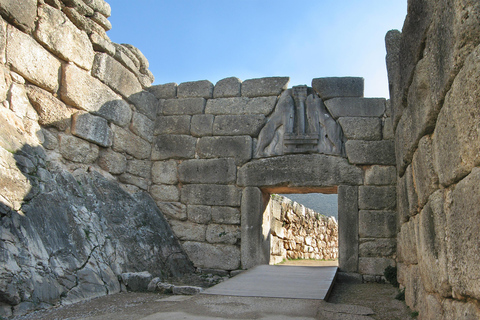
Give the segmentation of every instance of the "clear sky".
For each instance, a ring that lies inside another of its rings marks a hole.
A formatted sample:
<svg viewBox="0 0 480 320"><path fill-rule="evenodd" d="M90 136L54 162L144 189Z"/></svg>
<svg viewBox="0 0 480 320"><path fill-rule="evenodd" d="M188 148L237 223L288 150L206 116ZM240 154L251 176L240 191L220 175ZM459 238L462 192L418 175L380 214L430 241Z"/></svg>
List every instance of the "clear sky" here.
<svg viewBox="0 0 480 320"><path fill-rule="evenodd" d="M332 76L359 76L365 78L365 97L388 97L384 38L387 31L391 29L401 30L407 9L407 0L190 0L107 0L112 8L112 15L109 19L114 28L107 33L113 42L131 44L139 48L148 59L157 84L203 80L209 80L214 83L223 78L234 76L242 80L272 76L290 76L289 86L306 84L310 86L312 78Z"/></svg>

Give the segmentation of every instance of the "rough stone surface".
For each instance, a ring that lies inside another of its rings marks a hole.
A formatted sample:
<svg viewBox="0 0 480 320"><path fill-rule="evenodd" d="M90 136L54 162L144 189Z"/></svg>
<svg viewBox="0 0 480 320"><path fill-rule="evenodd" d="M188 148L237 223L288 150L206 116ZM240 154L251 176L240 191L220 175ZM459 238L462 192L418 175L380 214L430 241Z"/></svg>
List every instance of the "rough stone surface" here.
<svg viewBox="0 0 480 320"><path fill-rule="evenodd" d="M127 185L134 186L146 191L149 187L149 183L148 180L128 173L124 173L118 177L119 181Z"/></svg>
<svg viewBox="0 0 480 320"><path fill-rule="evenodd" d="M128 161L127 166L127 172L144 178L150 178L151 172L151 162L148 160L139 160L133 159Z"/></svg>
<svg viewBox="0 0 480 320"><path fill-rule="evenodd" d="M237 270L240 266L240 250L237 246L222 244L212 244L188 241L183 243L183 246L188 256L192 261L196 267L229 270Z"/></svg>
<svg viewBox="0 0 480 320"><path fill-rule="evenodd" d="M86 33L81 31L59 10L47 5L39 7L38 14L39 18L37 23L37 27L35 31L35 38L42 44L55 54L64 60L75 63L83 69L90 70L93 64L94 54L93 48L89 38Z"/></svg>
<svg viewBox="0 0 480 320"><path fill-rule="evenodd" d="M408 222L403 224L402 224L400 233L397 238L397 254L399 262L403 262L406 264L418 264L418 256L416 242L416 231L418 227L418 219L419 218L415 217Z"/></svg>
<svg viewBox="0 0 480 320"><path fill-rule="evenodd" d="M289 155L280 157L269 158L252 161L240 168L238 174L238 184L241 186L256 186L260 187L271 186L310 187L324 187L341 184L352 185L359 185L363 183L363 172L360 168L349 165L347 161L343 158L324 155ZM305 168L310 168L306 172Z"/></svg>
<svg viewBox="0 0 480 320"><path fill-rule="evenodd" d="M382 140L382 124L380 118L366 117L365 118L359 117L342 117L337 120L342 127L345 138L355 140Z"/></svg>
<svg viewBox="0 0 480 320"><path fill-rule="evenodd" d="M193 137L186 135L158 135L154 140L154 144L152 154L152 160L164 160L172 158L179 159L189 159L194 158L195 154L195 147L197 143L197 139Z"/></svg>
<svg viewBox="0 0 480 320"><path fill-rule="evenodd" d="M94 162L97 158L99 154L99 147L84 140L68 135L59 135L59 150L63 157L69 160L74 162L85 163L90 163Z"/></svg>
<svg viewBox="0 0 480 320"><path fill-rule="evenodd" d="M152 182L159 184L175 184L178 182L177 173L177 164L173 159L168 161L157 161L153 162L152 169Z"/></svg>
<svg viewBox="0 0 480 320"><path fill-rule="evenodd" d="M154 126L154 122L152 121L146 116L140 113L136 112L133 114L132 121L130 126L130 130L145 140L149 142L153 142Z"/></svg>
<svg viewBox="0 0 480 320"><path fill-rule="evenodd" d="M396 185L396 168L393 166L381 166L375 165L366 169L365 174L365 185Z"/></svg>
<svg viewBox="0 0 480 320"><path fill-rule="evenodd" d="M381 98L348 98L335 98L325 101L325 104L331 115L336 119L340 117L380 117L384 114L385 110L385 99Z"/></svg>
<svg viewBox="0 0 480 320"><path fill-rule="evenodd" d="M147 271L143 271L145 272L134 272L122 273L121 276L122 283L124 284L128 291L136 291L134 292L143 291L147 291L148 285L152 279L154 277Z"/></svg>
<svg viewBox="0 0 480 320"><path fill-rule="evenodd" d="M287 86L290 79L289 77L270 77L266 78L262 78L245 80L242 84L241 91L242 96L247 97L275 96L279 96L282 91L287 89Z"/></svg>
<svg viewBox="0 0 480 320"><path fill-rule="evenodd" d="M395 237L396 233L396 213L391 211L375 211L359 210L359 236L362 238L390 238Z"/></svg>
<svg viewBox="0 0 480 320"><path fill-rule="evenodd" d="M186 135L190 134L190 129L192 116L187 115L173 116L163 116L161 115L156 118L155 124L154 135L171 134L181 134ZM202 115L198 115L201 117Z"/></svg>
<svg viewBox="0 0 480 320"><path fill-rule="evenodd" d="M208 160L197 159L193 160L188 160L181 163L178 168L179 180L183 183L193 183L216 184L230 184L236 182L236 166L233 159L216 159Z"/></svg>
<svg viewBox="0 0 480 320"><path fill-rule="evenodd" d="M94 50L100 52L104 52L112 56L114 55L115 51L115 46L107 39L94 32L90 34L90 38Z"/></svg>
<svg viewBox="0 0 480 320"><path fill-rule="evenodd" d="M242 84L241 80L235 77L230 77L218 81L215 85L213 93L213 98L239 97L241 94L241 84Z"/></svg>
<svg viewBox="0 0 480 320"><path fill-rule="evenodd" d="M392 210L396 209L396 186L359 186L359 197L358 199L359 209L368 210Z"/></svg>
<svg viewBox="0 0 480 320"><path fill-rule="evenodd" d="M115 152L110 149L100 151L100 155L97 163L102 169L112 174L121 174L125 172L127 167L127 162L126 158L123 154Z"/></svg>
<svg viewBox="0 0 480 320"><path fill-rule="evenodd" d="M165 115L188 115L201 114L204 112L206 101L204 98L185 98L183 99L169 99L164 101L161 105L161 112Z"/></svg>
<svg viewBox="0 0 480 320"><path fill-rule="evenodd" d="M61 62L34 40L30 37L22 32L11 26L7 26L7 45L6 49L7 63L11 66L13 70L17 72L32 83L50 92L56 92L59 87L59 73L61 66Z"/></svg>
<svg viewBox="0 0 480 320"><path fill-rule="evenodd" d="M188 204L201 205L224 206L240 206L241 194L241 190L235 186L227 185L198 184L197 184L184 185L181 191L181 201Z"/></svg>
<svg viewBox="0 0 480 320"><path fill-rule="evenodd" d="M166 83L168 84L155 85L148 88L147 90L153 94L154 94L157 99L171 99L176 98L177 88L177 84L175 83Z"/></svg>
<svg viewBox="0 0 480 320"><path fill-rule="evenodd" d="M145 159L150 157L151 151L151 147L149 143L141 138L137 136L129 131L115 125L112 125L112 129L114 136L113 144L112 149L118 152L125 152L134 157L138 159Z"/></svg>
<svg viewBox="0 0 480 320"><path fill-rule="evenodd" d="M141 92L136 92L130 95L128 99L134 103L138 111L148 117L150 120L155 121L159 105L157 99L154 95L147 91L139 91Z"/></svg>
<svg viewBox="0 0 480 320"><path fill-rule="evenodd" d="M37 14L37 1L33 0L27 0L21 3L20 2L5 0L0 0L0 12L4 17L6 16L7 20L12 23L18 27L22 30L28 32L32 30L35 26L35 21Z"/></svg>
<svg viewBox="0 0 480 320"><path fill-rule="evenodd" d="M130 107L128 103L118 97L116 100L111 100L103 103L101 107L96 111L94 113L101 116L110 122L112 122L119 126L124 127L129 124L132 117L132 112Z"/></svg>
<svg viewBox="0 0 480 320"><path fill-rule="evenodd" d="M161 212L167 216L167 217L179 220L186 220L187 218L187 212L186 207L184 204L176 202L160 202L156 201L157 205Z"/></svg>
<svg viewBox="0 0 480 320"><path fill-rule="evenodd" d="M395 266L395 262L393 259L385 258L360 257L358 262L359 266L359 270L358 270L360 274L375 275L383 275L385 270L389 266Z"/></svg>
<svg viewBox="0 0 480 320"><path fill-rule="evenodd" d="M172 185L154 185L149 189L150 193L154 199L155 200L161 202L176 202L180 200L180 193L177 187Z"/></svg>
<svg viewBox="0 0 480 320"><path fill-rule="evenodd" d="M200 81L186 82L179 84L177 90L177 94L178 98L203 98L208 99L213 97L213 92L214 86L210 81L206 80L202 80Z"/></svg>
<svg viewBox="0 0 480 320"><path fill-rule="evenodd" d="M113 135L107 122L104 118L98 117L85 112L76 112L72 117L72 126L71 130L72 134L79 137L103 147L109 147L112 145L112 141Z"/></svg>
<svg viewBox="0 0 480 320"><path fill-rule="evenodd" d="M213 129L214 115L207 114L203 114L201 115L196 115L192 116L190 126L190 131L193 136L201 137L202 136L209 136L213 135Z"/></svg>
<svg viewBox="0 0 480 320"><path fill-rule="evenodd" d="M380 255L385 257L392 256L396 253L396 239L369 239L367 240L362 240L359 246L359 255L363 257L375 257Z"/></svg>
<svg viewBox="0 0 480 320"><path fill-rule="evenodd" d="M271 113L274 109L277 98L275 97L261 97L253 98L237 97L232 98L211 99L207 101L207 104L205 108L205 113L216 115L241 115L262 114L267 115Z"/></svg>
<svg viewBox="0 0 480 320"><path fill-rule="evenodd" d="M312 80L312 87L324 101L332 98L341 97L363 97L364 87L364 79L359 77L327 77L325 78L316 78Z"/></svg>
<svg viewBox="0 0 480 320"><path fill-rule="evenodd" d="M211 221L212 217L211 213L212 209L212 207L208 206L194 205L191 205L187 206L187 213L188 219L189 221L201 224L206 224Z"/></svg>
<svg viewBox="0 0 480 320"><path fill-rule="evenodd" d="M428 136L424 136L420 141L417 150L414 155L412 163L412 168L415 186L418 197L418 203L421 208L427 201L429 196L438 189L438 177L435 171L432 146L432 139Z"/></svg>
<svg viewBox="0 0 480 320"><path fill-rule="evenodd" d="M215 117L213 125L213 135L217 135L220 136L225 135L229 136L244 135L257 136L266 120L264 115L219 115Z"/></svg>
<svg viewBox="0 0 480 320"><path fill-rule="evenodd" d="M394 142L390 140L374 141L350 140L345 143L345 148L347 156L349 162L355 164L388 165L395 165L395 146Z"/></svg>
<svg viewBox="0 0 480 320"><path fill-rule="evenodd" d="M240 225L241 215L240 216L240 212L237 208L217 206L215 207L211 207L211 215L212 221L218 224L229 224Z"/></svg>
<svg viewBox="0 0 480 320"><path fill-rule="evenodd" d="M246 162L252 158L252 138L248 136L238 136L234 137L203 137L199 139L196 151L200 158L233 158L236 164L240 165Z"/></svg>
<svg viewBox="0 0 480 320"><path fill-rule="evenodd" d="M358 272L358 256L359 250L358 241L358 187L348 186L339 186L338 191L338 223L339 233L338 237L339 245L339 267L342 272Z"/></svg>
<svg viewBox="0 0 480 320"><path fill-rule="evenodd" d="M212 224L208 224L206 232L206 239L208 243L221 243L235 245L239 239L241 234L240 227L236 226L226 225Z"/></svg>

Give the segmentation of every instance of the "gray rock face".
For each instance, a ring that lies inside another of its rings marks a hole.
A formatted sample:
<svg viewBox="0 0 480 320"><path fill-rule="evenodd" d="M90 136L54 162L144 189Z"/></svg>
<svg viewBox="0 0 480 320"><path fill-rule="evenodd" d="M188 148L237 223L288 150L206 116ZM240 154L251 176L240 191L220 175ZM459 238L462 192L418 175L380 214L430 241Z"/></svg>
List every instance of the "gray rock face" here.
<svg viewBox="0 0 480 320"><path fill-rule="evenodd" d="M165 115L189 115L200 114L204 112L206 101L204 98L185 98L183 99L173 99L165 100L161 105L161 112Z"/></svg>
<svg viewBox="0 0 480 320"><path fill-rule="evenodd" d="M390 140L374 141L350 140L345 143L345 148L347 156L349 162L354 164L391 165L395 165L395 146L394 142Z"/></svg>
<svg viewBox="0 0 480 320"><path fill-rule="evenodd" d="M241 92L243 97L250 97L273 96L278 96L282 91L287 89L287 86L290 79L289 77L270 77L266 78L262 78L245 80L242 84Z"/></svg>
<svg viewBox="0 0 480 320"><path fill-rule="evenodd" d="M382 140L382 124L380 118L366 117L342 117L337 120L342 127L345 138L355 140L365 140L369 141L374 140Z"/></svg>
<svg viewBox="0 0 480 320"><path fill-rule="evenodd" d="M241 80L235 77L229 77L231 78L226 78L218 81L215 85L213 93L213 98L239 97L241 94L241 84L242 84Z"/></svg>
<svg viewBox="0 0 480 320"><path fill-rule="evenodd" d="M198 184L189 184L191 185L186 185L182 188L181 193L182 202L185 202L189 204L200 205L225 206L232 206L230 207L240 206L241 194L241 189L231 185L220 185Z"/></svg>
<svg viewBox="0 0 480 320"><path fill-rule="evenodd" d="M189 159L194 158L195 154L195 146L197 142L196 138L186 135L160 135L155 138L154 143L152 154L152 160L164 160L173 158L176 159Z"/></svg>
<svg viewBox="0 0 480 320"><path fill-rule="evenodd" d="M130 106L123 99L122 101L119 97L115 100L111 100L104 103L102 105L95 113L101 116L110 122L112 122L119 126L123 127L130 123L132 116L132 112Z"/></svg>
<svg viewBox="0 0 480 320"><path fill-rule="evenodd" d="M324 101L332 98L339 97L363 97L364 87L364 79L357 77L328 77L324 78L316 78L312 80L312 87L319 95Z"/></svg>
<svg viewBox="0 0 480 320"><path fill-rule="evenodd" d="M147 91L142 91L129 95L128 99L134 103L138 111L146 116L151 120L155 121L158 109L158 101L154 95Z"/></svg>
<svg viewBox="0 0 480 320"><path fill-rule="evenodd" d="M264 115L220 115L216 116L213 124L213 135L219 135L217 136L228 135L226 136L245 135L256 136L260 131L266 120Z"/></svg>
<svg viewBox="0 0 480 320"><path fill-rule="evenodd" d="M177 84L175 83L166 83L168 84L159 85L155 85L148 88L147 90L153 94L154 94L157 99L171 99L176 98L177 94Z"/></svg>
<svg viewBox="0 0 480 320"><path fill-rule="evenodd" d="M213 94L213 90L214 86L210 81L206 80L200 81L187 82L179 84L177 90L177 94L178 98L206 98L204 99L212 98Z"/></svg>
<svg viewBox="0 0 480 320"><path fill-rule="evenodd" d="M112 149L118 152L125 152L138 159L145 159L150 157L151 153L151 145L147 141L124 129L120 127L113 125L112 129L114 136L113 144Z"/></svg>
<svg viewBox="0 0 480 320"><path fill-rule="evenodd" d="M90 163L94 162L97 158L99 154L99 149L97 145L91 144L84 140L68 135L60 135L59 144L59 150L63 157L71 161L81 163Z"/></svg>
<svg viewBox="0 0 480 320"><path fill-rule="evenodd" d="M187 115L171 116L163 116L161 115L156 118L155 124L154 135L173 134L180 134L185 135L190 134L190 129L192 116ZM203 116L202 114L198 116Z"/></svg>
<svg viewBox="0 0 480 320"><path fill-rule="evenodd" d="M396 209L396 188L393 186L359 186L359 209L372 210L392 210Z"/></svg>
<svg viewBox="0 0 480 320"><path fill-rule="evenodd" d="M113 135L108 124L106 120L100 117L94 116L89 113L76 112L72 117L72 134L99 145L103 147L108 147L112 145L112 141Z"/></svg>
<svg viewBox="0 0 480 320"><path fill-rule="evenodd" d="M391 211L375 211L359 210L359 236L367 238L390 238L396 236L396 213Z"/></svg>
<svg viewBox="0 0 480 320"><path fill-rule="evenodd" d="M385 111L385 99L379 98L350 98L335 98L325 101L325 105L335 119L342 117L377 117L382 116Z"/></svg>
<svg viewBox="0 0 480 320"><path fill-rule="evenodd" d="M240 165L246 162L252 158L252 139L248 136L236 136L234 137L203 137L199 139L197 146L197 152L200 158L233 158L236 164Z"/></svg>
<svg viewBox="0 0 480 320"><path fill-rule="evenodd" d="M261 114L268 115L274 109L277 98L275 97L260 97L254 98L236 97L232 97L234 98L212 99L208 100L205 110L206 113L216 115L226 115Z"/></svg>
<svg viewBox="0 0 480 320"><path fill-rule="evenodd" d="M196 159L194 160L188 160L181 163L178 168L179 178L182 183L193 183L216 184L225 184L234 183L236 180L236 166L233 159L216 159L208 160Z"/></svg>

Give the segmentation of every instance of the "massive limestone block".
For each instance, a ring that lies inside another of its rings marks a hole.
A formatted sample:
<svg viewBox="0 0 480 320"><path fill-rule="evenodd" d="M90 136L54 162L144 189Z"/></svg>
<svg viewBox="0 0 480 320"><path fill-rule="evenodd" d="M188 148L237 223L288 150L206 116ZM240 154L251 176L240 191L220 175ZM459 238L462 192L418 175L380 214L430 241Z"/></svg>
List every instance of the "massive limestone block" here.
<svg viewBox="0 0 480 320"><path fill-rule="evenodd" d="M390 258L366 257L360 257L358 263L358 273L365 275L384 275L385 269L389 266L395 266L395 260Z"/></svg>
<svg viewBox="0 0 480 320"><path fill-rule="evenodd" d="M260 131L266 120L264 115L219 115L215 117L213 125L213 135L217 135L220 136L225 135L229 136L244 135L257 136Z"/></svg>
<svg viewBox="0 0 480 320"><path fill-rule="evenodd" d="M151 145L146 141L134 134L129 131L115 125L112 125L112 130L114 134L113 146L112 147L114 151L121 152L125 152L134 157L138 159L146 159L150 157L151 151Z"/></svg>
<svg viewBox="0 0 480 320"><path fill-rule="evenodd" d="M374 141L350 140L345 143L345 148L348 159L350 163L355 164L387 165L395 165L395 146L394 142L390 140Z"/></svg>
<svg viewBox="0 0 480 320"><path fill-rule="evenodd" d="M359 209L370 210L392 210L396 209L396 186L359 186L359 196L358 201L359 205Z"/></svg>
<svg viewBox="0 0 480 320"><path fill-rule="evenodd" d="M153 162L152 167L152 181L157 184L175 184L178 182L177 171L177 163L173 159L168 161L157 161Z"/></svg>
<svg viewBox="0 0 480 320"><path fill-rule="evenodd" d="M421 208L426 203L430 195L439 188L438 183L438 177L435 171L432 146L432 140L430 136L424 136L420 141L418 147L413 157L412 168L415 186L418 197L418 204Z"/></svg>
<svg viewBox="0 0 480 320"><path fill-rule="evenodd" d="M11 26L7 26L7 45L6 49L7 59L7 63L17 72L32 83L53 93L57 91L59 87L59 73L61 66L61 62L28 35Z"/></svg>
<svg viewBox="0 0 480 320"><path fill-rule="evenodd" d="M37 112L39 117L39 124L46 126L53 126L63 131L69 126L70 119L72 112L64 103L56 98L48 92L33 85L26 85L27 94L30 101Z"/></svg>
<svg viewBox="0 0 480 320"><path fill-rule="evenodd" d="M191 135L199 137L204 136L211 136L213 133L213 129L214 115L208 114L203 114L199 115L196 115L192 116L190 126Z"/></svg>
<svg viewBox="0 0 480 320"><path fill-rule="evenodd" d="M142 91L142 87L135 75L127 69L119 62L105 53L97 53L95 56L94 62L92 70L92 75L96 77L127 99L131 96Z"/></svg>
<svg viewBox="0 0 480 320"><path fill-rule="evenodd" d="M208 224L206 232L206 241L209 243L218 243L231 244L233 245L237 243L240 238L241 233L240 228L241 227L228 225Z"/></svg>
<svg viewBox="0 0 480 320"><path fill-rule="evenodd" d="M241 194L241 189L231 185L196 184L191 184L189 185L184 185L181 191L181 197L182 203L197 205L226 206L240 206Z"/></svg>
<svg viewBox="0 0 480 320"><path fill-rule="evenodd" d="M360 77L326 77L324 78L316 78L312 80L312 87L324 101L332 98L339 97L363 97L364 89L364 79Z"/></svg>
<svg viewBox="0 0 480 320"><path fill-rule="evenodd" d="M369 141L374 140L382 140L382 123L380 118L368 117L342 117L337 120L342 127L345 138L353 140L365 140Z"/></svg>
<svg viewBox="0 0 480 320"><path fill-rule="evenodd" d="M194 158L195 154L195 147L197 143L197 139L188 135L159 135L154 139L154 143L152 153L152 160L164 160L172 158L179 159L190 159Z"/></svg>
<svg viewBox="0 0 480 320"><path fill-rule="evenodd" d="M157 118L156 117L158 111L159 105L158 101L154 95L147 91L141 91L130 95L128 99L134 103L138 111L146 116L153 121Z"/></svg>
<svg viewBox="0 0 480 320"><path fill-rule="evenodd" d="M389 257L393 256L396 252L396 239L363 239L359 245L359 256L366 257L376 257L380 256L385 257Z"/></svg>
<svg viewBox="0 0 480 320"><path fill-rule="evenodd" d="M235 163L233 159L213 159L209 160L203 159L197 159L184 161L178 166L179 180L183 183L193 183L216 184L230 184L236 182L236 171L237 171Z"/></svg>
<svg viewBox="0 0 480 320"><path fill-rule="evenodd" d="M110 17L111 13L111 8L109 4L106 1L102 0L84 0L82 1L94 10L97 11L102 14L106 17Z"/></svg>
<svg viewBox="0 0 480 320"><path fill-rule="evenodd" d="M385 110L385 99L381 98L354 98L346 97L344 98L335 98L325 101L325 104L331 115L336 119L340 117L380 117L384 114Z"/></svg>
<svg viewBox="0 0 480 320"><path fill-rule="evenodd" d="M153 94L154 94L157 99L173 99L177 97L177 84L175 83L166 83L168 84L155 85L148 88L147 90Z"/></svg>
<svg viewBox="0 0 480 320"><path fill-rule="evenodd" d="M433 140L434 155L436 170L441 184L447 186L467 175L474 167L480 165L480 154L477 152L480 147L480 130L478 124L480 120L480 111L478 107L480 100L480 95L476 94L480 88L480 45L467 59L464 66L454 81L450 90L445 99L444 105L438 117Z"/></svg>
<svg viewBox="0 0 480 320"><path fill-rule="evenodd" d="M237 183L241 186L251 186L264 187L268 186L313 187L326 187L344 184L349 185L359 185L363 184L363 170L357 167L351 165L343 158L325 155L292 155L256 160L248 163L239 169Z"/></svg>
<svg viewBox="0 0 480 320"><path fill-rule="evenodd" d="M480 254L480 248L478 244L480 240L480 235L478 228L480 221L480 207L478 204L478 195L480 191L480 168L474 168L468 176L458 183L449 196L449 203L447 204L446 213L447 220L446 227L447 246L448 266L448 276L454 296L468 296L476 299L480 299L480 288L477 281L472 280L472 275L480 274L480 266L477 259Z"/></svg>
<svg viewBox="0 0 480 320"><path fill-rule="evenodd" d="M68 135L59 135L59 150L61 155L66 159L74 162L85 163L91 163L95 161L98 157L99 153L99 147L84 140Z"/></svg>
<svg viewBox="0 0 480 320"><path fill-rule="evenodd" d="M242 84L241 80L235 77L230 77L218 81L215 85L213 93L213 98L239 97L241 94L241 84Z"/></svg>
<svg viewBox="0 0 480 320"><path fill-rule="evenodd" d="M112 145L112 141L113 135L108 124L106 120L100 117L89 114L91 113L81 112L76 112L72 117L72 126L71 130L72 134L79 137L103 147L108 147Z"/></svg>
<svg viewBox="0 0 480 320"><path fill-rule="evenodd" d="M182 99L169 99L164 101L161 105L161 112L165 115L190 115L201 114L204 112L206 101L204 98L184 98Z"/></svg>
<svg viewBox="0 0 480 320"><path fill-rule="evenodd" d="M133 159L128 161L127 168L127 172L145 178L150 178L151 172L151 162L148 160L139 160Z"/></svg>
<svg viewBox="0 0 480 320"><path fill-rule="evenodd" d="M183 134L187 135L190 134L190 129L192 116L188 115L170 116L165 116L159 115L155 122L154 135L171 134ZM202 114L198 116L203 116ZM212 118L213 121L213 115Z"/></svg>
<svg viewBox="0 0 480 320"><path fill-rule="evenodd" d="M146 179L128 173L124 173L118 177L119 181L127 185L131 185L127 187L135 186L133 188L137 193L138 189L134 188L137 187L143 190L148 190L149 186L149 181Z"/></svg>
<svg viewBox="0 0 480 320"><path fill-rule="evenodd" d="M215 207L211 207L211 215L212 221L218 224L227 224L240 225L240 223L241 217L240 212L237 208L218 206L213 206Z"/></svg>
<svg viewBox="0 0 480 320"><path fill-rule="evenodd" d="M199 81L185 82L178 85L177 94L178 98L203 98L207 99L212 98L213 94L213 90L214 86L210 81L206 80Z"/></svg>
<svg viewBox="0 0 480 320"><path fill-rule="evenodd" d="M10 110L12 110L19 118L23 119L28 116L33 120L38 120L38 116L30 103L26 93L25 87L22 84L12 83L9 92L8 96L10 105Z"/></svg>
<svg viewBox="0 0 480 320"><path fill-rule="evenodd" d="M229 270L237 270L240 266L240 250L236 245L218 244L212 244L188 241L183 243L183 247L190 259L196 267Z"/></svg>
<svg viewBox="0 0 480 320"><path fill-rule="evenodd" d="M140 113L136 112L133 115L132 122L130 126L130 130L134 133L146 140L150 142L154 141L153 140L154 126L154 122L152 121L147 117Z"/></svg>
<svg viewBox="0 0 480 320"><path fill-rule="evenodd" d="M289 77L269 77L265 78L262 78L245 80L242 84L241 92L242 96L247 97L275 96L278 96L282 91L287 89L287 86L290 79Z"/></svg>
<svg viewBox="0 0 480 320"><path fill-rule="evenodd" d="M110 40L105 38L94 32L92 32L89 36L90 39L94 50L100 52L104 52L108 54L113 56L115 53L115 47Z"/></svg>
<svg viewBox="0 0 480 320"><path fill-rule="evenodd" d="M358 272L359 241L358 236L358 187L341 185L338 188L338 225L339 229L338 233L339 249L339 267L342 272Z"/></svg>
<svg viewBox="0 0 480 320"><path fill-rule="evenodd" d="M39 17L36 30L34 34L36 39L45 46L52 52L64 60L72 62L85 69L90 70L93 64L94 54L93 48L88 36L84 31L80 31L61 11L47 5L39 6L38 13Z"/></svg>
<svg viewBox="0 0 480 320"><path fill-rule="evenodd" d="M252 158L252 138L249 136L239 136L235 137L203 137L199 139L196 152L200 158L234 158L236 164L240 165L246 162Z"/></svg>
<svg viewBox="0 0 480 320"><path fill-rule="evenodd" d="M417 264L418 262L417 244L416 242L418 230L418 216L416 216L406 223L402 224L400 232L397 237L397 253L398 261L407 264Z"/></svg>
<svg viewBox="0 0 480 320"><path fill-rule="evenodd" d="M381 166L375 165L366 169L365 174L365 185L396 185L396 168L393 166Z"/></svg>
<svg viewBox="0 0 480 320"><path fill-rule="evenodd" d="M390 238L395 237L396 233L396 212L390 211L377 211L359 210L359 236L362 238Z"/></svg>
<svg viewBox="0 0 480 320"><path fill-rule="evenodd" d="M106 149L101 151L97 164L104 170L112 174L121 174L125 172L127 167L127 160L125 156L110 149Z"/></svg>
<svg viewBox="0 0 480 320"><path fill-rule="evenodd" d="M390 98L391 108L391 117L392 127L396 126L401 115L401 111L403 110L402 99L403 99L401 91L399 57L400 44L402 35L400 31L396 30L391 30L387 32L385 39L385 44L387 53L386 56L386 64L388 76ZM397 108L400 109L397 112Z"/></svg>
<svg viewBox="0 0 480 320"><path fill-rule="evenodd" d="M153 185L150 189L150 193L154 199L158 202L178 202L180 199L180 193L177 187L178 186L170 185Z"/></svg>
<svg viewBox="0 0 480 320"><path fill-rule="evenodd" d="M100 111L108 103L122 99L107 86L98 80L94 78L87 72L79 68L72 64L64 64L62 70L62 84L60 94L61 99L66 103L86 111L93 112Z"/></svg>
<svg viewBox="0 0 480 320"><path fill-rule="evenodd" d="M94 13L90 18L95 22L105 29L105 31L108 31L112 29L112 25L111 24L106 17L98 12L94 12Z"/></svg>
<svg viewBox="0 0 480 320"><path fill-rule="evenodd" d="M95 33L105 38L108 38L103 27L98 24L91 19L83 15L78 11L74 8L65 6L62 10L69 18L80 30L84 30L87 34L91 35L91 34Z"/></svg>
<svg viewBox="0 0 480 320"><path fill-rule="evenodd" d="M37 0L27 0L20 2L16 1L4 0L0 0L0 12L9 22L14 24L22 30L29 32L35 27L35 20L37 16Z"/></svg>
<svg viewBox="0 0 480 320"><path fill-rule="evenodd" d="M241 97L225 98L211 99L207 101L207 104L205 109L205 113L217 115L240 115L244 114L248 115L255 114L262 114L267 115L271 113L275 106L277 98L276 97L263 97L249 98Z"/></svg>
<svg viewBox="0 0 480 320"><path fill-rule="evenodd" d="M132 111L128 103L124 100L123 100L118 96L116 100L111 100L103 103L100 109L96 110L94 113L101 116L110 122L112 122L119 126L124 127L129 124L132 117Z"/></svg>
<svg viewBox="0 0 480 320"><path fill-rule="evenodd" d="M207 226L205 225L194 223L188 221L170 220L170 224L174 233L179 240L188 241L199 241L204 242L206 238L206 232Z"/></svg>
<svg viewBox="0 0 480 320"><path fill-rule="evenodd" d="M210 222L212 218L211 213L212 209L213 208L209 206L197 205L188 205L187 208L187 212L188 220L192 222L202 224L206 224Z"/></svg>
<svg viewBox="0 0 480 320"><path fill-rule="evenodd" d="M187 220L187 210L185 205L181 203L177 202L161 202L157 201L156 203L161 212L167 216L167 217L182 221Z"/></svg>

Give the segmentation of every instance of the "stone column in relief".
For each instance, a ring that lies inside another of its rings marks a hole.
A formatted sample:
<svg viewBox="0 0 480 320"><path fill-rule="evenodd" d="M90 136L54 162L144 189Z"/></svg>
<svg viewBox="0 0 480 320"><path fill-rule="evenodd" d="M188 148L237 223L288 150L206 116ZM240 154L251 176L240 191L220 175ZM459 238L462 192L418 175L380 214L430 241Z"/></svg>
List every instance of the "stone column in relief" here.
<svg viewBox="0 0 480 320"><path fill-rule="evenodd" d="M252 187L248 187L243 190L241 205L241 261L243 269L248 269L258 265L269 263L270 255L270 236L264 238L263 231L263 216L269 200L269 195L264 193L258 188Z"/></svg>
<svg viewBox="0 0 480 320"><path fill-rule="evenodd" d="M339 267L341 272L358 272L359 241L358 238L358 187L352 186L338 186L338 227L339 233L338 237L339 253Z"/></svg>

